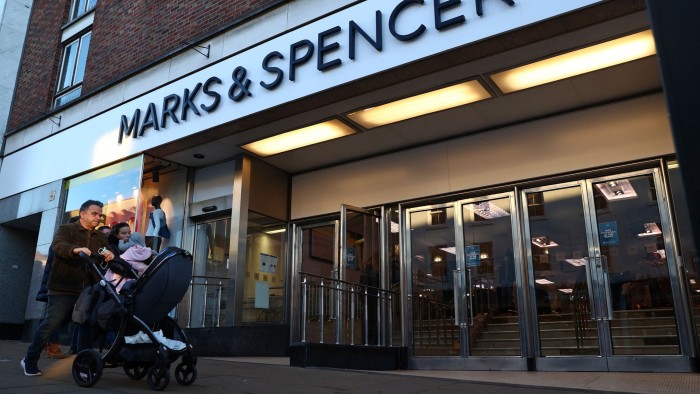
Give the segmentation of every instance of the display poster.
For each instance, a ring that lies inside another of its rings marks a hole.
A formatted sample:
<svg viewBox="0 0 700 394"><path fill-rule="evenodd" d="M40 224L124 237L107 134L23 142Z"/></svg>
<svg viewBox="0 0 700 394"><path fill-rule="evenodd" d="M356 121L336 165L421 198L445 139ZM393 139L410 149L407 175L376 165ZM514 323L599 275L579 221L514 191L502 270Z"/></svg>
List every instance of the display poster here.
<svg viewBox="0 0 700 394"><path fill-rule="evenodd" d="M605 222L599 223L599 234L600 242L601 246L615 245L619 245L619 235L616 221L609 222Z"/></svg>
<svg viewBox="0 0 700 394"><path fill-rule="evenodd" d="M269 273L275 273L278 261L278 257L276 256L260 253L260 272Z"/></svg>
<svg viewBox="0 0 700 394"><path fill-rule="evenodd" d="M467 245L465 249L466 259L466 263L467 267L475 267L480 265L480 247L477 243L476 245Z"/></svg>

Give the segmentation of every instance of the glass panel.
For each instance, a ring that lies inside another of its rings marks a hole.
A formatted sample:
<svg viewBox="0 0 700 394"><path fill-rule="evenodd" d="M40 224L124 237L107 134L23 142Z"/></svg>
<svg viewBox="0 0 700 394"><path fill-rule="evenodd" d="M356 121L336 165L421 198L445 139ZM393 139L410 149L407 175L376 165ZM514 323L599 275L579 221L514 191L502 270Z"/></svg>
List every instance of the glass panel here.
<svg viewBox="0 0 700 394"><path fill-rule="evenodd" d="M344 343L349 344L360 344L379 345L380 321L379 314L382 308L382 296L380 278L380 217L348 209L346 213L345 222L346 239L344 284L343 315L346 325Z"/></svg>
<svg viewBox="0 0 700 394"><path fill-rule="evenodd" d="M74 76L72 84L77 84L83 81L84 74L87 60L91 38L91 33L89 33L80 38L80 48Z"/></svg>
<svg viewBox="0 0 700 394"><path fill-rule="evenodd" d="M285 275L286 269L284 249L286 239L286 223L254 212L249 212L246 245L246 274L244 281L243 322L282 322L284 318Z"/></svg>
<svg viewBox="0 0 700 394"><path fill-rule="evenodd" d="M134 223L140 190L139 186L141 179L141 156L126 161L106 167L69 180L66 186L68 190L66 205L66 209L64 213L63 222L67 222L70 217L77 215L81 204L90 199L101 201L104 205L103 210L103 224L111 226L120 222L127 222L134 230Z"/></svg>
<svg viewBox="0 0 700 394"><path fill-rule="evenodd" d="M392 298L391 309L391 346L401 346L402 333L401 328L401 285L400 246L399 221L399 211L397 206L390 208L390 224L389 247L389 284Z"/></svg>
<svg viewBox="0 0 700 394"><path fill-rule="evenodd" d="M74 0L73 5L72 11L71 20L78 18L80 16L85 13L88 0Z"/></svg>
<svg viewBox="0 0 700 394"><path fill-rule="evenodd" d="M187 167L171 162L145 155L143 170L143 179L139 215L137 219L137 227L146 237L147 244L155 250L161 250L168 246L180 246L183 236L183 226L187 188ZM155 221L151 222L150 217L152 213L165 218L165 222L170 232L170 238L160 237L155 232ZM157 196L160 198L160 203L153 199ZM162 211L156 213L157 208Z"/></svg>
<svg viewBox="0 0 700 394"><path fill-rule="evenodd" d="M229 276L230 219L226 218L210 222L197 224L195 238L195 249L193 255L194 269L191 288L185 299L189 299L190 311L181 309L177 312L189 314L189 327L216 327L224 325L227 311L227 291Z"/></svg>
<svg viewBox="0 0 700 394"><path fill-rule="evenodd" d="M75 66L77 60L77 56L79 47L79 41L78 39L64 48L62 65L61 68L60 78L57 91L60 91L64 89L73 85L73 81Z"/></svg>
<svg viewBox="0 0 700 394"><path fill-rule="evenodd" d="M614 315L611 322L613 350L615 355L680 354L673 301L661 223L653 176L649 175L596 183L593 188L601 251L608 263L609 289Z"/></svg>
<svg viewBox="0 0 700 394"><path fill-rule="evenodd" d="M68 103L80 97L81 93L81 87L79 87L75 89L56 98L55 103L55 107L59 107Z"/></svg>
<svg viewBox="0 0 700 394"><path fill-rule="evenodd" d="M510 202L509 197L463 205L463 222L467 276L473 314L470 329L470 342L471 356L520 356L520 333L517 306L517 297L515 277L516 269L514 260Z"/></svg>
<svg viewBox="0 0 700 394"><path fill-rule="evenodd" d="M333 224L301 229L301 261L299 265L302 273L302 280L306 280L306 286L301 286L302 291L300 303L302 310L299 317L305 320L303 334L307 342L318 343L335 343L335 339L337 300L337 293L334 289L335 284L333 280L338 278L335 232L337 227Z"/></svg>
<svg viewBox="0 0 700 394"><path fill-rule="evenodd" d="M412 212L408 218L410 227L410 257L412 288L413 332L412 344L414 356L459 356L461 347L458 327L454 325L454 297L453 272L456 268L454 222L454 208L450 208ZM444 214L444 220L439 220L437 224L432 224L435 216Z"/></svg>
<svg viewBox="0 0 700 394"><path fill-rule="evenodd" d="M551 191L527 193L527 202L536 201L538 216L529 216L530 240L526 243L531 253L531 268L533 272L541 354L545 356L600 354L597 325L591 318L585 258L588 254L587 234L580 187L571 187Z"/></svg>
<svg viewBox="0 0 700 394"><path fill-rule="evenodd" d="M683 263L682 266L686 269L687 287L690 292L691 305L696 327L696 334L700 335L700 261L694 243L687 201L678 163L674 161L668 164L668 172L676 223L680 244L680 257Z"/></svg>

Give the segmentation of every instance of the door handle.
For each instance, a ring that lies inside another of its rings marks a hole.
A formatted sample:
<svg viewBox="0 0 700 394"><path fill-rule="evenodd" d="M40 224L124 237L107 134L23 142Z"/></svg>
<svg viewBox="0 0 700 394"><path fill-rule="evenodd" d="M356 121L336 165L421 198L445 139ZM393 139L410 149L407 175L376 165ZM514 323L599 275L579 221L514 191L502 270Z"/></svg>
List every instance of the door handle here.
<svg viewBox="0 0 700 394"><path fill-rule="evenodd" d="M594 293L594 277L596 269L593 265L597 265L596 258L585 257L586 262L585 266L586 270L586 279L587 281L586 286L588 294L588 299L591 317L592 320L600 320L596 305L595 299L596 297Z"/></svg>
<svg viewBox="0 0 700 394"><path fill-rule="evenodd" d="M454 326L462 326L461 307L461 297L463 284L462 281L462 270L458 268L458 269L453 270L453 295L454 301Z"/></svg>
<svg viewBox="0 0 700 394"><path fill-rule="evenodd" d="M606 305L604 305L605 311L605 316L603 316L603 320L613 320L614 317L613 312L610 287L609 284L609 269L607 260L606 256L601 256L597 258L600 263L600 273L602 277L603 287L600 291L604 293L605 297L604 298Z"/></svg>

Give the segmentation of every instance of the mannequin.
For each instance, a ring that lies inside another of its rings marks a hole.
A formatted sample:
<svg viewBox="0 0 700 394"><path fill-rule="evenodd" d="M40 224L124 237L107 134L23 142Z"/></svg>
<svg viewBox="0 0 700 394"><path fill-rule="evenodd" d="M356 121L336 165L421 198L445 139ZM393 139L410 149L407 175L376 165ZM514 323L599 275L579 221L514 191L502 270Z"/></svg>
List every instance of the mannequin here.
<svg viewBox="0 0 700 394"><path fill-rule="evenodd" d="M162 196L156 195L151 200L151 204L155 209L152 214L153 220L149 217L147 221L148 225L146 233L146 240L147 246L150 246L154 251L158 252L163 240L159 235L161 221L165 222L166 218L165 214L161 208Z"/></svg>

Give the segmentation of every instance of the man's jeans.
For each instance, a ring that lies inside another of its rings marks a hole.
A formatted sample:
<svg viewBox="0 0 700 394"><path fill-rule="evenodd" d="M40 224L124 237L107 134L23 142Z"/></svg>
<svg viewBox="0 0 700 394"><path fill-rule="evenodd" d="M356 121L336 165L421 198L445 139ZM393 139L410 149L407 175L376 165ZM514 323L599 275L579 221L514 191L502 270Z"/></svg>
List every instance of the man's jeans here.
<svg viewBox="0 0 700 394"><path fill-rule="evenodd" d="M30 361L38 361L48 339L53 331L59 329L71 321L73 309L78 297L77 295L49 295L48 298L46 314L39 326L35 331L32 342L27 350L26 359ZM93 335L92 334L92 328L82 325L78 325L78 351L92 348Z"/></svg>

